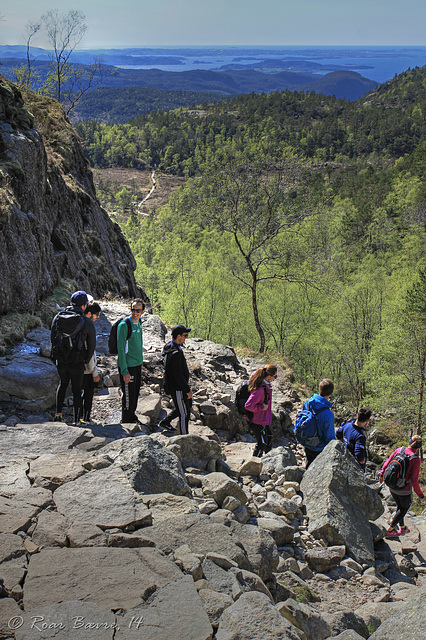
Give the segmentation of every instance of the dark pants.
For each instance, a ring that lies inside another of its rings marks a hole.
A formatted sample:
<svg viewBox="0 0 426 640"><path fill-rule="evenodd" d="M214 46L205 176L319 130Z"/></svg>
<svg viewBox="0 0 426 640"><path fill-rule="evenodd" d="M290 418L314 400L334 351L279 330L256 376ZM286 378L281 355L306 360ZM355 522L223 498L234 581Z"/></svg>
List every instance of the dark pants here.
<svg viewBox="0 0 426 640"><path fill-rule="evenodd" d="M313 461L321 452L322 451L315 451L310 449L306 447L304 447L307 460L305 469L306 467L306 470Z"/></svg>
<svg viewBox="0 0 426 640"><path fill-rule="evenodd" d="M89 422L92 406L95 384L93 379L93 375L91 374L84 374L83 378L82 393L82 403L83 417L84 421Z"/></svg>
<svg viewBox="0 0 426 640"><path fill-rule="evenodd" d="M179 418L180 431L182 435L188 434L188 426L191 408L192 406L192 399L187 399L187 393L179 390L171 390L170 393L175 409L167 416L166 420L169 424L174 418Z"/></svg>
<svg viewBox="0 0 426 640"><path fill-rule="evenodd" d="M257 456L261 457L265 453L271 450L272 446L272 433L269 425L259 425L249 421L249 428L253 433L256 438L257 443L252 456Z"/></svg>
<svg viewBox="0 0 426 640"><path fill-rule="evenodd" d="M411 492L408 492L407 495L399 495L391 491L391 494L397 506L397 510L393 518L390 526L395 529L397 524L404 526L404 518L411 504L412 498Z"/></svg>
<svg viewBox="0 0 426 640"><path fill-rule="evenodd" d="M132 378L129 383L124 382L124 380L121 371L119 371L120 375L120 381L122 392L122 423L133 423L137 421L137 417L135 413L136 412L141 384L141 365L134 367L128 367L128 372Z"/></svg>
<svg viewBox="0 0 426 640"><path fill-rule="evenodd" d="M60 378L60 382L57 389L56 396L56 413L61 414L68 385L71 381L71 387L73 396L74 420L77 424L80 418L82 402L81 393L83 383L84 369L84 363L68 365L66 364L58 364L57 368Z"/></svg>

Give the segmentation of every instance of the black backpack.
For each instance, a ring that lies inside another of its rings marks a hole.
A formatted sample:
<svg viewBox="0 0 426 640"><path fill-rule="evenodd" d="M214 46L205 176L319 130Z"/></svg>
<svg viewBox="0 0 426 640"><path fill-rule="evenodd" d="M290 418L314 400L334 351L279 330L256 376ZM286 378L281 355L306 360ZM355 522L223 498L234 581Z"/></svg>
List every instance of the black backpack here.
<svg viewBox="0 0 426 640"><path fill-rule="evenodd" d="M132 323L129 317L120 317L112 326L110 332L108 343L108 347L110 355L118 355L117 338L117 334L118 326L122 321L126 322L128 329L126 341L127 339L128 341L132 334Z"/></svg>
<svg viewBox="0 0 426 640"><path fill-rule="evenodd" d="M245 403L248 399L250 395L249 386L249 381L247 380L242 382L239 386L236 391L235 406L238 412L242 415L246 415L249 420L251 420L253 416L253 412L245 408ZM268 394L266 388L264 386L265 399L264 401L266 405L268 402Z"/></svg>
<svg viewBox="0 0 426 640"><path fill-rule="evenodd" d="M71 308L68 308L59 312L55 317L52 324L51 339L52 344L51 353L51 359L58 363L69 364L77 364L85 361L86 353L86 344L82 335L82 331L85 321L83 316Z"/></svg>
<svg viewBox="0 0 426 640"><path fill-rule="evenodd" d="M409 465L410 460L415 457L415 454L409 455L405 454L405 447L401 447L400 450L389 463L386 468L383 475L383 479L386 485L391 489L398 489L400 490L404 488L406 484L406 475Z"/></svg>

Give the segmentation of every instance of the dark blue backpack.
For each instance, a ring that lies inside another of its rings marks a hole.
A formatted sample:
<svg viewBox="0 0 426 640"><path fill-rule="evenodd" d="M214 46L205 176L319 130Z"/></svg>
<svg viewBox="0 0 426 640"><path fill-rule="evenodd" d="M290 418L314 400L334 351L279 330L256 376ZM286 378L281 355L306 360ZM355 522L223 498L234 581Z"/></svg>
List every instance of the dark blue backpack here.
<svg viewBox="0 0 426 640"><path fill-rule="evenodd" d="M316 416L329 407L323 407L315 412L309 408L309 402L305 410L304 408L297 416L295 422L294 433L297 441L304 446L311 447L317 447L320 441Z"/></svg>

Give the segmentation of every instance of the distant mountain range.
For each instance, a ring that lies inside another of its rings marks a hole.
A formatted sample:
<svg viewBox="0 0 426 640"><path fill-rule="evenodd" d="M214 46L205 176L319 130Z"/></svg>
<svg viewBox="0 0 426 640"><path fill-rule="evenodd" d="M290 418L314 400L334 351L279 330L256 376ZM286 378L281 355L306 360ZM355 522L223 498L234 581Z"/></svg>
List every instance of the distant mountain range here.
<svg viewBox="0 0 426 640"><path fill-rule="evenodd" d="M159 109L167 110L200 102L248 93L267 93L286 90L313 91L351 100L355 100L374 89L379 84L351 70L344 70L338 65L328 65L328 69L337 68L323 75L308 70L326 67L315 63L296 59L284 61L266 58L250 65L231 64L223 66L221 70L200 69L176 71L168 71L157 69L123 68L105 64L106 73L100 86L90 91L82 98L74 115L82 119L98 119L111 122L123 122L139 113ZM13 79L13 70L24 63L25 47L17 46L0 46L0 72L7 77ZM39 75L41 84L48 73L48 51L33 48L32 53L36 58L33 63L33 68ZM108 59L132 61L140 64L140 50L127 50L108 50ZM93 61L93 53L100 55L103 51L91 52L78 52L75 57L79 64L87 64ZM121 107L128 99L128 92L123 90L130 87L135 88L125 110ZM168 64L179 64L179 56L168 56ZM143 56L146 65L155 63L150 51L150 56ZM161 59L163 65L167 64L163 55ZM107 86L116 91L104 91ZM163 90L161 94L149 90Z"/></svg>

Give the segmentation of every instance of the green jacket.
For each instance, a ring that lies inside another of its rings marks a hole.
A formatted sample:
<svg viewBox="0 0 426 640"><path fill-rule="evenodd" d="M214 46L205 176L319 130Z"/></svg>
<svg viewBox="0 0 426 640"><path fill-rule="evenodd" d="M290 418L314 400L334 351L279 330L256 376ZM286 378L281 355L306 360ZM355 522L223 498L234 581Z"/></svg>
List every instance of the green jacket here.
<svg viewBox="0 0 426 640"><path fill-rule="evenodd" d="M143 341L141 321L140 319L136 324L131 320L132 330L132 334L127 341L128 325L124 320L119 323L117 330L117 349L118 353L117 364L123 376L128 374L128 367L135 367L141 365L143 361Z"/></svg>

